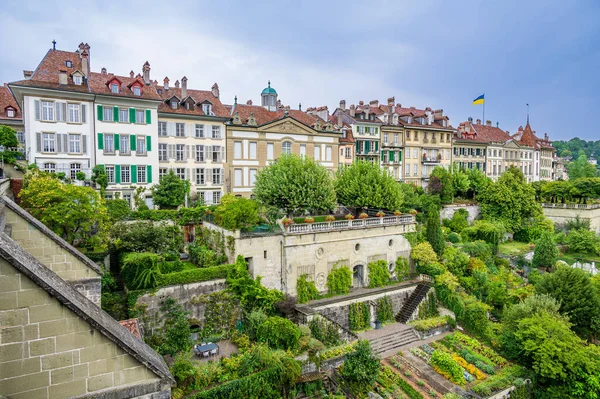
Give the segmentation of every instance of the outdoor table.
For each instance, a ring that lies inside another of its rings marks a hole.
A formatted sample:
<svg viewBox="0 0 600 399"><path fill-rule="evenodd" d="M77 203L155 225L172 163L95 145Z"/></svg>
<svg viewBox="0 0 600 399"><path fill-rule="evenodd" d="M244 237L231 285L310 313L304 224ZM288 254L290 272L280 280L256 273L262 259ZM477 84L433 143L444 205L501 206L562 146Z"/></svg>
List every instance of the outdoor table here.
<svg viewBox="0 0 600 399"><path fill-rule="evenodd" d="M219 352L219 348L217 344L215 343L208 343L210 344L200 345L195 345L194 348L194 352L198 355L210 354L212 350L217 350L216 354L220 353Z"/></svg>

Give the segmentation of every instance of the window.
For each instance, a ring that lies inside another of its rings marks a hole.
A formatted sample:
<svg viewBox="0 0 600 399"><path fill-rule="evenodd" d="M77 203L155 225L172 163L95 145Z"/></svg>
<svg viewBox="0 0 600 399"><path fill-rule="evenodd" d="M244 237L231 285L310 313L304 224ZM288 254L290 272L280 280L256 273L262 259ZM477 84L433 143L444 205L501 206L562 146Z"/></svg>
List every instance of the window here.
<svg viewBox="0 0 600 399"><path fill-rule="evenodd" d="M183 180L185 180L185 174L186 176L185 169L186 168L176 168L175 171L176 176Z"/></svg>
<svg viewBox="0 0 600 399"><path fill-rule="evenodd" d="M204 138L204 125L200 124L196 124L195 127L195 137L198 138Z"/></svg>
<svg viewBox="0 0 600 399"><path fill-rule="evenodd" d="M54 102L46 101L41 101L42 111L42 121L54 121Z"/></svg>
<svg viewBox="0 0 600 399"><path fill-rule="evenodd" d="M242 159L242 142L237 141L235 142L234 143L234 159Z"/></svg>
<svg viewBox="0 0 600 399"><path fill-rule="evenodd" d="M196 145L196 162L204 162L205 160L204 145Z"/></svg>
<svg viewBox="0 0 600 399"><path fill-rule="evenodd" d="M409 140L410 140L410 131L406 131L406 139Z"/></svg>
<svg viewBox="0 0 600 399"><path fill-rule="evenodd" d="M212 146L212 162L221 162L221 146Z"/></svg>
<svg viewBox="0 0 600 399"><path fill-rule="evenodd" d="M25 136L24 132L20 131L18 131L17 134L17 138L18 142L24 144L25 142Z"/></svg>
<svg viewBox="0 0 600 399"><path fill-rule="evenodd" d="M55 173L56 171L56 164L52 163L44 163L43 167L45 172Z"/></svg>
<svg viewBox="0 0 600 399"><path fill-rule="evenodd" d="M65 63L66 67L71 68L73 66L72 61L67 60Z"/></svg>
<svg viewBox="0 0 600 399"><path fill-rule="evenodd" d="M114 166L105 166L105 171L107 178L107 182L110 184L114 184L115 182L115 171Z"/></svg>
<svg viewBox="0 0 600 399"><path fill-rule="evenodd" d="M161 137L166 137L167 135L167 122L158 122L158 136Z"/></svg>
<svg viewBox="0 0 600 399"><path fill-rule="evenodd" d="M282 143L282 154L291 154L291 151L292 143L287 141Z"/></svg>
<svg viewBox="0 0 600 399"><path fill-rule="evenodd" d="M274 158L274 143L267 143L267 160L273 160Z"/></svg>
<svg viewBox="0 0 600 399"><path fill-rule="evenodd" d="M140 183L146 183L146 166L144 165L138 165L137 170L137 182Z"/></svg>
<svg viewBox="0 0 600 399"><path fill-rule="evenodd" d="M176 148L175 155L175 160L178 161L185 161L185 145L183 144L177 144L175 148Z"/></svg>
<svg viewBox="0 0 600 399"><path fill-rule="evenodd" d="M302 156L306 156L306 146L305 144L301 144L300 147L300 155Z"/></svg>
<svg viewBox="0 0 600 399"><path fill-rule="evenodd" d="M114 112L112 107L104 107L103 110L103 121L108 122L112 122L113 120L113 118Z"/></svg>
<svg viewBox="0 0 600 399"><path fill-rule="evenodd" d="M242 180L242 169L235 169L234 172L234 186L239 187L243 185Z"/></svg>
<svg viewBox="0 0 600 399"><path fill-rule="evenodd" d="M204 185L205 183L205 169L203 168L196 168L195 174L196 180L196 184L199 185Z"/></svg>
<svg viewBox="0 0 600 399"><path fill-rule="evenodd" d="M214 169L212 169L212 183L216 185L221 184L222 184L222 179L221 175L222 169L216 168Z"/></svg>
<svg viewBox="0 0 600 399"><path fill-rule="evenodd" d="M394 145L398 145L399 138L399 134L395 133L397 134L394 134Z"/></svg>
<svg viewBox="0 0 600 399"><path fill-rule="evenodd" d="M7 109L7 117L11 118L15 117L15 110L13 109Z"/></svg>
<svg viewBox="0 0 600 399"><path fill-rule="evenodd" d="M416 131L415 130L413 136L415 141L419 140L418 139L418 132Z"/></svg>
<svg viewBox="0 0 600 399"><path fill-rule="evenodd" d="M81 152L81 135L77 134L69 134L69 153L76 154L80 154Z"/></svg>
<svg viewBox="0 0 600 399"><path fill-rule="evenodd" d="M256 181L256 177L257 171L256 169L250 169L249 172L249 180L250 186L254 186Z"/></svg>
<svg viewBox="0 0 600 399"><path fill-rule="evenodd" d="M43 152L48 153L52 153L56 152L55 141L55 134L53 133L43 133Z"/></svg>
<svg viewBox="0 0 600 399"><path fill-rule="evenodd" d="M346 147L345 150L345 157L346 159L350 159L351 157L351 149L350 147Z"/></svg>
<svg viewBox="0 0 600 399"><path fill-rule="evenodd" d="M111 83L111 93L118 94L119 92L119 85L117 83L113 83L112 85Z"/></svg>
<svg viewBox="0 0 600 399"><path fill-rule="evenodd" d="M413 158L417 159L418 157L418 149L414 148L416 149L413 149Z"/></svg>
<svg viewBox="0 0 600 399"><path fill-rule="evenodd" d="M170 103L172 109L177 109L177 100L171 100Z"/></svg>
<svg viewBox="0 0 600 399"><path fill-rule="evenodd" d="M250 142L249 145L249 159L253 159L253 160L257 158L257 143L255 142Z"/></svg>
<svg viewBox="0 0 600 399"><path fill-rule="evenodd" d="M332 148L331 146L327 146L326 149L326 153L325 160L328 161L332 161Z"/></svg>
<svg viewBox="0 0 600 399"><path fill-rule="evenodd" d="M144 110L136 110L135 113L136 118L135 119L135 123L141 124L145 123L144 114Z"/></svg>
<svg viewBox="0 0 600 399"><path fill-rule="evenodd" d="M167 174L168 168L159 168L159 181L160 179L161 178Z"/></svg>
<svg viewBox="0 0 600 399"><path fill-rule="evenodd" d="M212 126L212 138L215 139L221 139L221 127L219 126Z"/></svg>
<svg viewBox="0 0 600 399"><path fill-rule="evenodd" d="M418 166L419 165L415 164L413 166L413 175L416 176L417 176L418 172L417 170Z"/></svg>
<svg viewBox="0 0 600 399"><path fill-rule="evenodd" d="M138 155L145 155L147 152L146 145L146 141L145 136L138 136L137 139L136 151Z"/></svg>
<svg viewBox="0 0 600 399"><path fill-rule="evenodd" d="M221 192L219 191L213 191L213 204L216 204L220 203L221 196Z"/></svg>
<svg viewBox="0 0 600 399"><path fill-rule="evenodd" d="M203 112L207 115L212 115L212 105L210 104L203 104L202 107Z"/></svg>
<svg viewBox="0 0 600 399"><path fill-rule="evenodd" d="M320 146L316 145L314 149L314 158L315 160L320 161L321 159L321 150Z"/></svg>
<svg viewBox="0 0 600 399"><path fill-rule="evenodd" d="M130 136L128 135L123 134L119 136L119 148L120 154L124 155L126 154L130 154Z"/></svg>
<svg viewBox="0 0 600 399"><path fill-rule="evenodd" d="M114 136L111 134L105 134L104 137L104 153L109 154L115 153L114 152Z"/></svg>
<svg viewBox="0 0 600 399"><path fill-rule="evenodd" d="M136 96L140 96L141 94L141 88L138 86L134 86L133 89L133 94Z"/></svg>
<svg viewBox="0 0 600 399"><path fill-rule="evenodd" d="M73 76L73 81L75 85L81 85L82 81L82 77L80 75L77 75Z"/></svg>
<svg viewBox="0 0 600 399"><path fill-rule="evenodd" d="M168 160L168 148L167 144L159 143L158 147L159 161L162 162L167 162Z"/></svg>
<svg viewBox="0 0 600 399"><path fill-rule="evenodd" d="M121 108L120 110L119 108L119 122L124 123L128 123L128 109L124 108L126 109Z"/></svg>
<svg viewBox="0 0 600 399"><path fill-rule="evenodd" d="M121 165L121 182L122 184L129 183L131 182L130 167L129 165Z"/></svg>
<svg viewBox="0 0 600 399"><path fill-rule="evenodd" d="M176 137L185 137L185 124L183 123L176 123Z"/></svg>
<svg viewBox="0 0 600 399"><path fill-rule="evenodd" d="M386 132L384 135L384 144L388 144L388 135Z"/></svg>

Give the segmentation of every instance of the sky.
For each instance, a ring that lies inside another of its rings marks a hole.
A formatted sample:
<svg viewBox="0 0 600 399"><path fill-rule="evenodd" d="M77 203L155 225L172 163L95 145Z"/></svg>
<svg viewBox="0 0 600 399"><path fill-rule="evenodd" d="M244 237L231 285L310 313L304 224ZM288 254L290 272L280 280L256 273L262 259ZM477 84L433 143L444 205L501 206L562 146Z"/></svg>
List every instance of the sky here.
<svg viewBox="0 0 600 399"><path fill-rule="evenodd" d="M257 105L260 101L260 93L270 79L283 104L295 108L327 105L332 113L343 98L348 105L377 100L385 104L392 95L401 106L442 109L454 127L469 117L482 118L482 105L473 106L471 101L485 92L485 118L512 133L525 124L529 103L531 125L540 137L547 132L551 139L600 139L600 124L596 123L600 98L600 1L590 0L474 1L397 0L343 1L150 1L24 1L3 0L0 18L0 81L9 82L23 79L22 70L34 70L56 39L57 49L75 51L80 41L89 43L92 70L99 71L103 66L111 73L127 76L130 70L141 73L143 63L148 60L151 66L151 78L161 82L168 75L172 84L186 75L189 88L209 90L215 81L219 84L222 102L232 104L236 95L241 104L250 99Z"/></svg>

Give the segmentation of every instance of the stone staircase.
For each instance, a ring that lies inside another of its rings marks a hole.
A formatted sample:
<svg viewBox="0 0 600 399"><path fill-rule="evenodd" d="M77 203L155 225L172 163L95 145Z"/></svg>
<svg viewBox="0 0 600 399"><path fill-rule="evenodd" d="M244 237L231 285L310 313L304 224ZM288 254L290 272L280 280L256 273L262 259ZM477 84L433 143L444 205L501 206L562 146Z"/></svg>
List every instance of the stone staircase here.
<svg viewBox="0 0 600 399"><path fill-rule="evenodd" d="M430 284L427 282L421 282L406 301L400 310L395 317L395 320L400 323L407 323L411 318L413 314L419 305L426 296L430 289Z"/></svg>
<svg viewBox="0 0 600 399"><path fill-rule="evenodd" d="M375 330L380 332L378 336L369 339L371 347L374 353L380 355L387 353L395 353L401 347L420 340L420 338L415 330L411 327L404 325L398 325L396 324L389 327L396 327L389 330L385 328L381 330Z"/></svg>

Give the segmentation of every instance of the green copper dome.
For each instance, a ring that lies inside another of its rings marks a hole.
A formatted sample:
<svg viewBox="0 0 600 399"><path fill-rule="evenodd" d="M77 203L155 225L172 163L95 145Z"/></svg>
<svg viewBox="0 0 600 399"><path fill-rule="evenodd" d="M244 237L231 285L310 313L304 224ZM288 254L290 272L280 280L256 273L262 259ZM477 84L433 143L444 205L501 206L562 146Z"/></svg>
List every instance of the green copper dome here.
<svg viewBox="0 0 600 399"><path fill-rule="evenodd" d="M275 95L277 94L276 90L271 87L270 82L269 80L268 82L268 87L263 90L261 94L262 95L275 94Z"/></svg>

